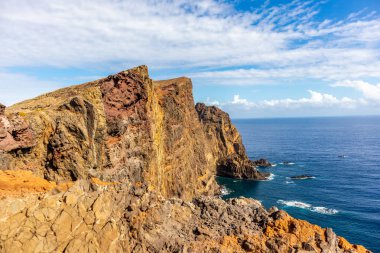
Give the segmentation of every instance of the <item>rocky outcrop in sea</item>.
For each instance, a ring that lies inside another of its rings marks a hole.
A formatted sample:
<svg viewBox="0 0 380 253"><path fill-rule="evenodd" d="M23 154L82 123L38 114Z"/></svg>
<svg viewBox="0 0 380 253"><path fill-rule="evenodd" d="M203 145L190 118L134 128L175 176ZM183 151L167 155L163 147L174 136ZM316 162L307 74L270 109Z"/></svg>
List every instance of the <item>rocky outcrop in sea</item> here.
<svg viewBox="0 0 380 253"><path fill-rule="evenodd" d="M228 114L217 108L200 104L194 105L191 79L181 78L162 81L150 80L146 66L140 66L99 80L58 90L17 104L8 108L0 107L0 214L0 252L356 252L368 252L362 246L352 245L329 229L325 229L291 217L286 212L273 208L267 211L256 199L238 198L225 201L218 197L220 189L215 180L215 175L249 179L265 179L267 174L260 172L246 154L240 135L231 122Z"/></svg>

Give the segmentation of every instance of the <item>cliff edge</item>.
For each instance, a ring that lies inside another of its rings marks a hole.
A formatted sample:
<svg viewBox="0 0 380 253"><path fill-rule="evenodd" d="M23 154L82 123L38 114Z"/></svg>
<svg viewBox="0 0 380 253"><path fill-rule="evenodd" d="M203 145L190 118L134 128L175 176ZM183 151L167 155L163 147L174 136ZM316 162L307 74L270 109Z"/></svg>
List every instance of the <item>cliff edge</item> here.
<svg viewBox="0 0 380 253"><path fill-rule="evenodd" d="M239 134L226 113L215 107L208 107L203 104L194 105L191 80L183 77L164 81L154 81L149 78L147 66L140 66L99 80L58 90L6 108L0 105L0 206L0 252L356 252L368 252L363 247L351 244L335 235L331 229L324 229L293 218L284 212L276 209L267 210L256 200L242 198L225 201L216 196L220 191L215 179L215 175L252 179L265 179L267 174L259 172L247 156Z"/></svg>

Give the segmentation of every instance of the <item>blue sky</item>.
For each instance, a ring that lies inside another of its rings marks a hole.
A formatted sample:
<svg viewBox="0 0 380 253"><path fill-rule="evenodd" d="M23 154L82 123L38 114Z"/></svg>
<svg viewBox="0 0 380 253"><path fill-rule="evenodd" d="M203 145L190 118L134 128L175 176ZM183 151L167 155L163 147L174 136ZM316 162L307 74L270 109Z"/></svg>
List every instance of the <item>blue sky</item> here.
<svg viewBox="0 0 380 253"><path fill-rule="evenodd" d="M9 105L55 89L96 79L142 64L148 65L152 79L165 79L180 76L192 77L195 100L219 106L235 118L364 115L380 114L380 0L273 1L255 0L233 0L227 1L205 0L194 1L182 0L142 0L138 1L116 0L55 0L11 0L0 2L0 102Z"/></svg>

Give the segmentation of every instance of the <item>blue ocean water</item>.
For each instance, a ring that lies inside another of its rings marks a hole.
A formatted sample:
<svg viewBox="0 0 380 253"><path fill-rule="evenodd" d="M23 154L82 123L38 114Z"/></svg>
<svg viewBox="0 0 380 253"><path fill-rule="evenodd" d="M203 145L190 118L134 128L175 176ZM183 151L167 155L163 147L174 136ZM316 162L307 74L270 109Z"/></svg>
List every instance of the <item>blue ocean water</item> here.
<svg viewBox="0 0 380 253"><path fill-rule="evenodd" d="M306 220L324 227L331 227L337 234L346 238L352 243L361 244L375 252L380 252L380 117L339 117L335 118L308 118L232 120L242 136L248 155L251 159L266 158L277 166L261 170L271 172L274 177L269 181L249 181L218 177L218 182L226 187L229 192L224 198L243 196L250 197L260 200L267 207L276 206L287 211L294 217ZM307 180L292 180L288 177L310 173L315 178ZM295 164L280 164L285 161L289 161Z"/></svg>

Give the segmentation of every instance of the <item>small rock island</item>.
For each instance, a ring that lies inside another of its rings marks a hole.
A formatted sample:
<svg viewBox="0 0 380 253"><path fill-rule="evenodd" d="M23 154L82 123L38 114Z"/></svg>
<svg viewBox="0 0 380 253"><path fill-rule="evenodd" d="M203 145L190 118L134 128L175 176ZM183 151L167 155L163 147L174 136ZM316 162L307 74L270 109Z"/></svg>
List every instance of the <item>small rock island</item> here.
<svg viewBox="0 0 380 253"><path fill-rule="evenodd" d="M314 176L310 175L298 175L296 176L291 176L290 178L294 180L300 180L311 179L315 178Z"/></svg>

